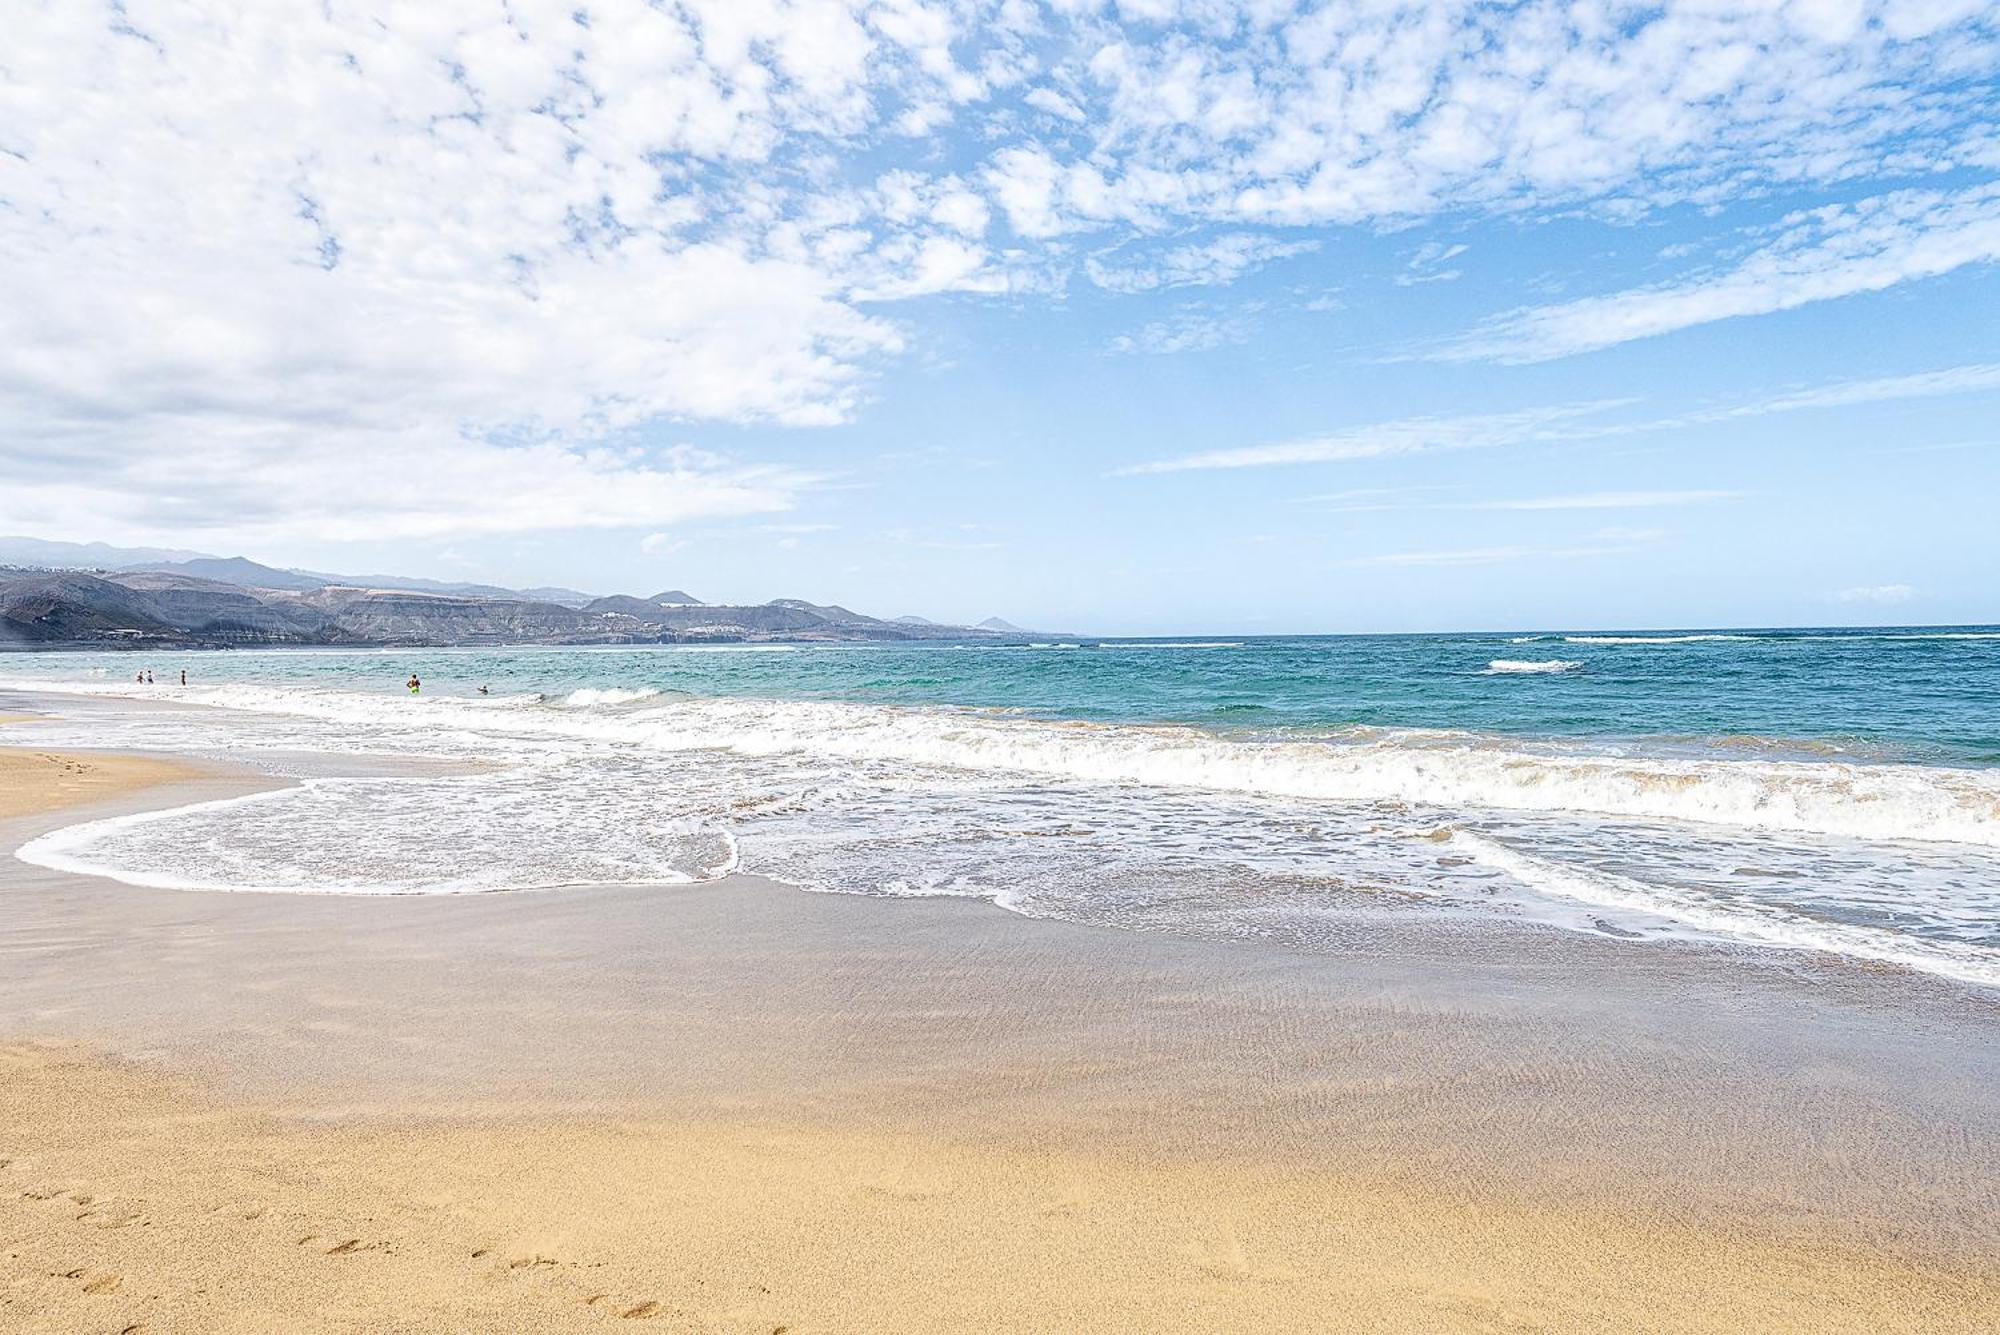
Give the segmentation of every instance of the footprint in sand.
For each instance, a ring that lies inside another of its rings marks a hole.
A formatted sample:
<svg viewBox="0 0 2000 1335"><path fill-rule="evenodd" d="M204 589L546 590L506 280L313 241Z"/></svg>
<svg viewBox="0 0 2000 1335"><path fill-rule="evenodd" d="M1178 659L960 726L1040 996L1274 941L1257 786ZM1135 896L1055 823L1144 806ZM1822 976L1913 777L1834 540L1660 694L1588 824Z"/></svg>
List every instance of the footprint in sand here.
<svg viewBox="0 0 2000 1335"><path fill-rule="evenodd" d="M1083 1213L1095 1204L1095 1198L1088 1190L1073 1187L1044 1202L1037 1209L1037 1213L1044 1218L1068 1218Z"/></svg>
<svg viewBox="0 0 2000 1335"><path fill-rule="evenodd" d="M649 1319L664 1313L665 1308L660 1302L648 1299L634 1301L630 1299L616 1297L607 1293L597 1293L582 1299L584 1305L607 1310L622 1319Z"/></svg>
<svg viewBox="0 0 2000 1335"><path fill-rule="evenodd" d="M122 1228L146 1221L143 1210L133 1205L115 1200L101 1200L84 1197L81 1208L74 1216L78 1222L87 1222L98 1229L109 1229Z"/></svg>
<svg viewBox="0 0 2000 1335"><path fill-rule="evenodd" d="M264 1216L267 1208L260 1203L224 1202L209 1207L210 1215L226 1214L231 1217L246 1221L253 1221Z"/></svg>
<svg viewBox="0 0 2000 1335"><path fill-rule="evenodd" d="M1484 1294L1464 1292L1440 1292L1427 1299L1432 1305L1473 1319L1489 1330L1518 1331L1534 1331L1543 1329L1545 1324L1541 1316L1532 1310L1508 1303Z"/></svg>
<svg viewBox="0 0 2000 1335"><path fill-rule="evenodd" d="M122 1276L112 1272L94 1272L86 1268L77 1268L62 1273L62 1278L82 1281L81 1289L85 1294L98 1295L110 1293L116 1291L122 1283Z"/></svg>
<svg viewBox="0 0 2000 1335"><path fill-rule="evenodd" d="M953 1184L946 1176L903 1168L894 1168L862 1182L860 1186L865 1194L906 1201L921 1201L949 1194Z"/></svg>
<svg viewBox="0 0 2000 1335"><path fill-rule="evenodd" d="M1225 1225L1207 1239L1193 1244L1187 1249L1196 1267L1216 1277L1239 1280L1252 1278L1252 1269L1234 1228Z"/></svg>

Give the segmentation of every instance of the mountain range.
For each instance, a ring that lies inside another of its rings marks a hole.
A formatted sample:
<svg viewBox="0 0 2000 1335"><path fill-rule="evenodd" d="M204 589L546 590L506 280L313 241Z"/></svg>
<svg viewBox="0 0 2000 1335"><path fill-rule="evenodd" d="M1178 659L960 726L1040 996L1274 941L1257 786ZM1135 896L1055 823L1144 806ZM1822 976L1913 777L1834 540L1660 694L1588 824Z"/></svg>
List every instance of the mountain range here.
<svg viewBox="0 0 2000 1335"><path fill-rule="evenodd" d="M273 646L278 645L428 646L499 644L597 644L694 642L991 639L1026 633L994 617L975 627L948 625L917 617L879 619L841 607L785 598L754 605L710 605L677 588L646 597L594 595L561 587L521 589L385 575L347 576L267 566L251 560L166 549L137 549L0 537L0 648Z"/></svg>

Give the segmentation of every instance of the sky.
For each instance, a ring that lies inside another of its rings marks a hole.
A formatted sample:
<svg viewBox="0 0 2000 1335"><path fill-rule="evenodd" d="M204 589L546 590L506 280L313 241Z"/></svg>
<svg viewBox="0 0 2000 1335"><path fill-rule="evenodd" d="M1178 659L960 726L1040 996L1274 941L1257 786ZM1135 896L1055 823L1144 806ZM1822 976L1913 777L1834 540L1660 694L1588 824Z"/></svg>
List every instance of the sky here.
<svg viewBox="0 0 2000 1335"><path fill-rule="evenodd" d="M241 553L276 565L748 601L797 596L872 611L1116 635L2000 621L2000 15L1989 0L1707 0L1697 3L1212 0L442 0L398 6L16 0L0 52L0 534Z"/></svg>

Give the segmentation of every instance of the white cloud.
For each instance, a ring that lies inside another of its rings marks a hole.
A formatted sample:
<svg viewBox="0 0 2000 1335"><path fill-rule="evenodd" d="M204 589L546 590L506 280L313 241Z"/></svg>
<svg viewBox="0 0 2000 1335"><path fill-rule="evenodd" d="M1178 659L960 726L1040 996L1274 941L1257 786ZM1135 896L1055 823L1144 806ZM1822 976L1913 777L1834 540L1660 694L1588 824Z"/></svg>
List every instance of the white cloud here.
<svg viewBox="0 0 2000 1335"><path fill-rule="evenodd" d="M1407 418L1360 426L1322 436L1274 444L1210 451L1136 465L1119 471L1126 475L1348 461L1389 456L1458 450L1571 438L1571 423L1620 405L1615 400L1505 413Z"/></svg>
<svg viewBox="0 0 2000 1335"><path fill-rule="evenodd" d="M1431 242L1420 247L1406 263L1404 271L1394 277L1394 282L1401 287L1430 283L1455 281L1462 276L1462 269L1444 267L1452 260L1465 253L1470 247L1464 243L1450 244Z"/></svg>
<svg viewBox="0 0 2000 1335"><path fill-rule="evenodd" d="M1911 374L1831 383L1737 405L1660 418L1633 420L1590 420L1633 401L1607 400L1504 413L1414 417L1371 423L1301 440L1215 450L1141 463L1117 470L1114 475L1142 475L1185 471L1340 462L1397 455L1539 443L1574 442L1630 436L1728 420L1782 413L2000 390L2000 364L1975 364ZM1653 493L1600 493L1572 499L1595 500L1640 497ZM1400 504L1369 502L1349 509L1408 508ZM1346 492L1316 499L1351 499L1364 493ZM1667 496L1710 496L1706 493L1675 493ZM1513 508L1536 508L1532 503L1517 503Z"/></svg>
<svg viewBox="0 0 2000 1335"><path fill-rule="evenodd" d="M1852 587L1840 590L1830 595L1834 601L1850 604L1896 604L1908 602L1917 595L1917 589L1907 584L1893 583L1880 585Z"/></svg>
<svg viewBox="0 0 2000 1335"><path fill-rule="evenodd" d="M1083 121L1086 117L1085 112L1071 98L1052 88L1038 87L1028 92L1023 99L1025 104L1035 109L1071 122Z"/></svg>
<svg viewBox="0 0 2000 1335"><path fill-rule="evenodd" d="M1472 0L1388 0L1364 5L1169 5L1178 21L1156 24L1121 6L1116 24L1097 5L1065 5L1057 39L1074 45L1054 72L1092 133L1008 144L993 159L1000 179L1031 186L1015 220L1033 236L1167 216L1236 224L1364 223L1582 202L1623 214L1674 202L1708 203L1782 187L2000 165L1988 83L2000 61L2000 23L1979 0L1762 5L1676 4L1608 9L1537 1L1502 8Z"/></svg>
<svg viewBox="0 0 2000 1335"><path fill-rule="evenodd" d="M1753 403L1708 414L1708 418L1759 416L1773 413L1852 406L2000 390L2000 363L1977 363L1891 377L1876 377L1833 383L1789 392Z"/></svg>
<svg viewBox="0 0 2000 1335"><path fill-rule="evenodd" d="M676 419L816 425L852 416L874 365L902 349L900 329L853 304L858 289L892 263L903 273L896 295L994 284L978 241L986 204L962 185L930 188L924 216L897 220L852 199L787 193L814 145L867 127L879 77L913 92L954 87L957 73L922 22L898 38L859 5L692 2L669 10L627 0L572 7L466 1L380 13L331 4L304 14L247 7L214 19L195 9L28 5L12 16L0 102L0 241L6 297L0 304L0 522L17 531L306 536L426 534L594 524L647 524L785 508L802 475L667 458L626 429Z"/></svg>
<svg viewBox="0 0 2000 1335"><path fill-rule="evenodd" d="M1133 333L1114 337L1108 345L1108 351L1117 354L1167 355L1206 350L1247 341L1253 327L1243 315L1220 315L1196 311L1185 311L1165 320L1149 322Z"/></svg>
<svg viewBox="0 0 2000 1335"><path fill-rule="evenodd" d="M1163 288L1227 284L1277 259L1314 251L1317 241L1281 242L1273 238L1249 233L1229 233L1201 243L1178 246L1136 262L1113 264L1094 257L1086 261L1085 270L1095 285L1119 293L1134 293Z"/></svg>
<svg viewBox="0 0 2000 1335"><path fill-rule="evenodd" d="M1450 360L1491 359L1509 362L1542 361L1746 315L1768 314L1816 302L1882 290L1907 281L1941 275L1971 264L2000 261L2000 183L1949 192L1910 190L1798 213L1787 218L1772 238L1728 270L1698 272L1671 283L1510 312L1444 349L1439 355Z"/></svg>
<svg viewBox="0 0 2000 1335"><path fill-rule="evenodd" d="M1588 493L1462 503L1445 508L1484 510L1525 511L1632 509L1676 507L1741 497L1745 493L1725 490L1661 490Z"/></svg>
<svg viewBox="0 0 2000 1335"><path fill-rule="evenodd" d="M1426 567L1477 566L1529 560L1548 561L1584 559L1621 554L1627 548L1614 546L1561 547L1531 546L1501 546L1469 549L1434 549L1358 557L1343 563L1352 566Z"/></svg>
<svg viewBox="0 0 2000 1335"><path fill-rule="evenodd" d="M424 535L610 523L650 532L689 517L782 511L811 480L800 471L670 454L654 446L689 421L809 426L850 420L909 339L891 303L945 293L1054 291L1087 250L1089 275L1115 292L1227 283L1315 242L1255 229L1487 216L1574 207L1628 219L1672 202L1708 207L1774 191L2000 169L1990 87L2000 68L2000 16L1971 0L1664 6L1611 12L1544 1L1389 0L1363 5L884 0L446 0L407 6L101 6L31 0L9 11L0 131L0 525L135 540ZM1675 285L1523 313L1482 333L1506 355L1549 355L1730 314L1784 308L1994 258L1995 185L1900 192L1798 214L1733 268L1695 271ZM1142 466L1141 471L1307 461L1561 437L1557 411L1421 420ZM1245 316L1192 313L1143 327L1119 347L1173 353L1248 337ZM1448 247L1419 252L1415 276L1451 273Z"/></svg>

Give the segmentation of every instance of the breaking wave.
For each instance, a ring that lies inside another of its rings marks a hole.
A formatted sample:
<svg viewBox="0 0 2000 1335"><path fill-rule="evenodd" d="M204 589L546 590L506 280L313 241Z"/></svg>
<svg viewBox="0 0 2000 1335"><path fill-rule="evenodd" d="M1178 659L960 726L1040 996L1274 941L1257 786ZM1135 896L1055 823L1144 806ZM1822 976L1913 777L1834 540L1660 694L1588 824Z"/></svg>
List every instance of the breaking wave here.
<svg viewBox="0 0 2000 1335"><path fill-rule="evenodd" d="M655 688L581 688L570 692L563 698L563 704L573 708L583 708L627 704L660 696L662 692Z"/></svg>
<svg viewBox="0 0 2000 1335"><path fill-rule="evenodd" d="M1581 661L1556 659L1532 661L1499 659L1490 661L1485 671L1490 675L1511 675L1557 674L1578 670L1584 666Z"/></svg>
<svg viewBox="0 0 2000 1335"><path fill-rule="evenodd" d="M1651 645L1711 642L1753 642L1762 637L1719 633L1654 636L1589 635L1563 637L1566 643L1601 645Z"/></svg>
<svg viewBox="0 0 2000 1335"><path fill-rule="evenodd" d="M1248 739L1186 727L1043 720L1002 711L791 700L674 697L610 715L575 707L495 711L472 701L233 685L175 691L179 698L236 710L311 718L339 725L331 734L350 741L392 733L381 749L419 747L430 737L450 754L452 737L469 733L566 750L610 745L673 752L709 750L745 756L805 756L935 767L979 774L1038 775L1090 783L1233 792L1307 801L1382 802L1492 810L1593 813L1882 840L1951 841L2000 847L2000 771L1904 764L1696 756L1639 756L1550 742L1532 750L1511 739L1478 733L1369 729ZM64 688L83 694L123 695L123 687L78 684Z"/></svg>
<svg viewBox="0 0 2000 1335"><path fill-rule="evenodd" d="M68 827L30 842L20 856L38 865L181 889L388 894L474 893L588 884L691 884L744 868L808 886L860 893L976 895L1018 912L1104 923L1254 934L1318 921L1321 887L1383 886L1456 905L1491 903L1588 928L1598 918L1657 937L1678 923L1696 935L1898 964L1963 981L2000 986L1992 870L2000 839L2000 771L1866 760L1875 751L1762 736L1655 738L1645 743L1368 727L1216 733L1192 726L1050 720L1016 709L705 696L615 686L479 700L244 683L146 690L142 709L98 708L72 726L46 722L51 745L108 745L241 757L337 753L448 760L464 773L441 774L435 765L373 778L271 766L301 781L269 794ZM94 678L29 688L113 698L136 694L125 684ZM1402 837L1414 823L1451 847ZM160 709L169 700L214 710Z"/></svg>

